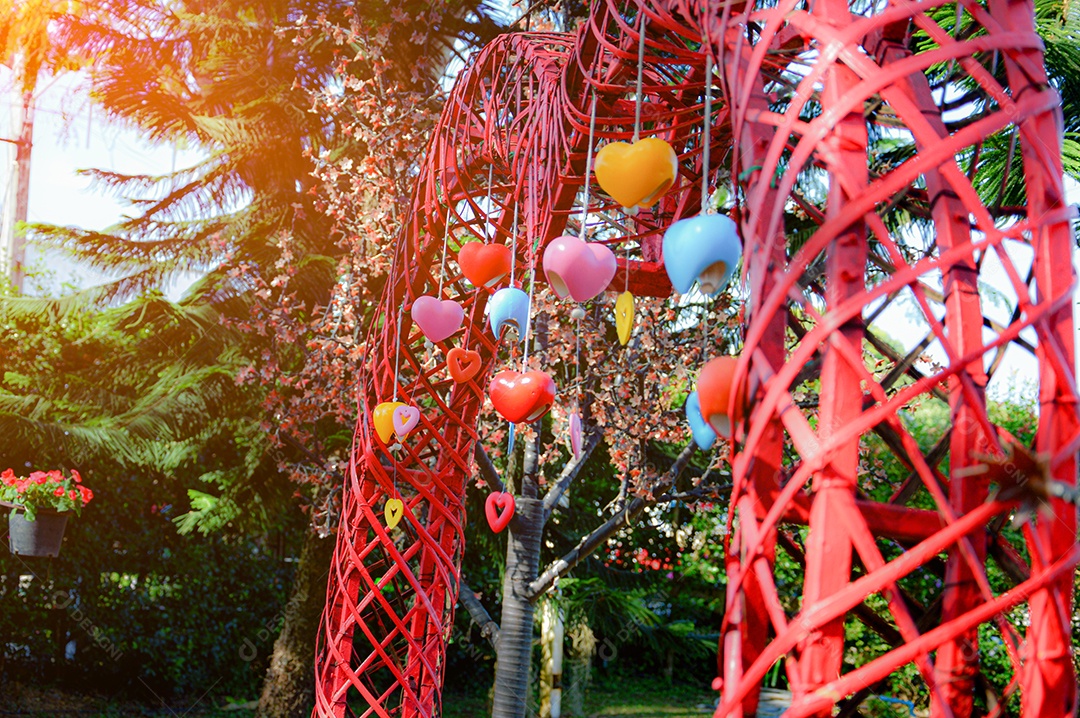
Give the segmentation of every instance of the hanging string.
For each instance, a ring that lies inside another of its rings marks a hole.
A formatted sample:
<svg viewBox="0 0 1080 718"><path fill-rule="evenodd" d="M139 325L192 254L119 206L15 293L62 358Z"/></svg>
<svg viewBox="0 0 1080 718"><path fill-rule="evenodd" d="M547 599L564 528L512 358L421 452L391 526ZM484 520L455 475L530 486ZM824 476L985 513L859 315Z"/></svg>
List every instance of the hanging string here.
<svg viewBox="0 0 1080 718"><path fill-rule="evenodd" d="M404 311L404 304L402 304L398 314L397 328L395 340L395 361L394 374L393 397L392 401L396 402L398 398L400 369L401 341L401 335Z"/></svg>
<svg viewBox="0 0 1080 718"><path fill-rule="evenodd" d="M528 313L524 335L524 344L522 360L522 369L525 371L530 348L531 329L536 280L536 248L534 244L534 236L538 244L538 233L536 225L536 183L538 171L537 161L534 157L533 164L532 180L529 184L529 204L526 215L526 235L530 270L528 304Z"/></svg>
<svg viewBox="0 0 1080 718"><path fill-rule="evenodd" d="M702 134L702 141L703 145L702 154L701 197L701 214L706 214L709 208L709 178L711 171L710 159L711 145L712 92L713 68L711 55L708 50L706 54L705 77L705 96L704 119Z"/></svg>
<svg viewBox="0 0 1080 718"><path fill-rule="evenodd" d="M450 234L451 220L451 208L448 206L446 217L442 249L442 257L440 267L438 297L441 301L444 286L446 258L448 245L448 238Z"/></svg>
<svg viewBox="0 0 1080 718"><path fill-rule="evenodd" d="M509 286L513 288L515 281L516 262L517 246L517 240L519 228L519 208L520 204L515 198L514 203L513 228L511 239L511 264L510 281Z"/></svg>
<svg viewBox="0 0 1080 718"><path fill-rule="evenodd" d="M637 73L635 95L635 116L633 140L634 143L638 142L640 138L642 107L643 74L645 43L645 30L646 14L643 7L639 11L639 39Z"/></svg>
<svg viewBox="0 0 1080 718"><path fill-rule="evenodd" d="M587 157L585 174L584 195L581 213L579 238L588 242L586 227L590 197L590 188L592 171L596 116L596 91L593 87L591 100Z"/></svg>
<svg viewBox="0 0 1080 718"><path fill-rule="evenodd" d="M705 103L702 136L701 211L702 216L711 210L709 203L709 187L711 140L712 92L713 67L710 49L706 49L705 82ZM703 361L708 348L709 320L709 298L705 295L705 302L701 321L702 331L701 355Z"/></svg>
<svg viewBox="0 0 1080 718"><path fill-rule="evenodd" d="M493 211L492 198L494 161L490 161L489 168L486 202L485 213L484 242L490 241L492 237L494 226L490 219Z"/></svg>

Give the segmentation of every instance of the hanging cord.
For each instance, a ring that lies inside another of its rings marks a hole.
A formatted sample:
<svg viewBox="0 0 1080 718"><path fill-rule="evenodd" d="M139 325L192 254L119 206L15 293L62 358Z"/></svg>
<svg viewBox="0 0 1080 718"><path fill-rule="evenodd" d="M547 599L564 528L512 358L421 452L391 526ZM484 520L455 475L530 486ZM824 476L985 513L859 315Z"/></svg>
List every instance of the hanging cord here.
<svg viewBox="0 0 1080 718"><path fill-rule="evenodd" d="M586 169L585 174L584 195L581 213L579 237L584 241L588 241L586 229L590 196L591 178L593 163L593 156L596 116L596 104L597 100L595 88L593 88L590 110L590 115Z"/></svg>
<svg viewBox="0 0 1080 718"><path fill-rule="evenodd" d="M711 53L707 50L706 54L705 77L705 96L704 119L702 134L702 141L703 145L702 154L701 197L701 214L706 214L709 209L709 178L711 171L710 160L711 146L712 94L713 67Z"/></svg>
<svg viewBox="0 0 1080 718"><path fill-rule="evenodd" d="M484 241L486 242L492 240L494 225L491 221L491 217L493 209L492 199L493 177L494 162L493 159L489 165L488 183L487 190L485 214Z"/></svg>
<svg viewBox="0 0 1080 718"><path fill-rule="evenodd" d="M526 232L530 270L528 304L528 313L524 335L524 344L522 360L522 369L525 371L530 348L533 308L536 280L536 248L533 241L538 242L538 233L536 225L536 192L537 164L534 158L533 165L533 181L529 183L529 205L526 217Z"/></svg>
<svg viewBox="0 0 1080 718"><path fill-rule="evenodd" d="M438 297L441 301L444 286L446 258L448 245L448 239L450 234L451 218L451 208L448 206L446 217L442 250L442 257L440 267Z"/></svg>
<svg viewBox="0 0 1080 718"><path fill-rule="evenodd" d="M514 202L513 231L511 239L511 264L510 281L509 286L514 288L516 266L517 242L519 227L519 208L520 204L515 198Z"/></svg>
<svg viewBox="0 0 1080 718"><path fill-rule="evenodd" d="M635 93L635 118L633 140L634 143L638 142L640 137L642 106L643 72L645 45L645 28L646 14L643 7L639 9L639 39L637 73Z"/></svg>
<svg viewBox="0 0 1080 718"><path fill-rule="evenodd" d="M395 403L398 398L400 367L401 343L401 335L404 311L404 303L399 311L397 325L397 330L395 340L395 362L394 373L393 400Z"/></svg>

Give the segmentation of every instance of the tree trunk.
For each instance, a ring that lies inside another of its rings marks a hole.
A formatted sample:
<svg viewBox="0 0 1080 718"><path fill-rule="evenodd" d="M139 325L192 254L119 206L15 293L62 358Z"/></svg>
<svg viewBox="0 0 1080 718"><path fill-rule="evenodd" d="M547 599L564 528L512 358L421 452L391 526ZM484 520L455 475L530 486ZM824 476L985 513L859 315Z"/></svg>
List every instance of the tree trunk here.
<svg viewBox="0 0 1080 718"><path fill-rule="evenodd" d="M523 496L517 499L515 517L510 526L503 589L500 633L497 650L492 718L522 718L533 713L528 710L532 651L534 607L528 596L530 583L536 579L539 566L544 511L542 502L537 497L536 474L538 463L539 428L536 441L526 445L522 489Z"/></svg>
<svg viewBox="0 0 1080 718"><path fill-rule="evenodd" d="M564 627L563 614L558 598L550 596L542 603L541 614L541 651L543 666L541 677L540 718L562 718L562 708Z"/></svg>
<svg viewBox="0 0 1080 718"><path fill-rule="evenodd" d="M2 246L4 267L14 288L21 293L23 289L25 269L25 238L26 232L24 224L28 218L31 160L35 102L33 87L23 90L17 130L15 168L11 192L3 211Z"/></svg>
<svg viewBox="0 0 1080 718"><path fill-rule="evenodd" d="M299 559L291 597L282 614L281 632L275 642L273 655L266 675L256 713L256 718L309 718L314 705L314 667L315 645L319 622L326 596L327 577L335 545L333 538L320 538L315 532L309 531Z"/></svg>

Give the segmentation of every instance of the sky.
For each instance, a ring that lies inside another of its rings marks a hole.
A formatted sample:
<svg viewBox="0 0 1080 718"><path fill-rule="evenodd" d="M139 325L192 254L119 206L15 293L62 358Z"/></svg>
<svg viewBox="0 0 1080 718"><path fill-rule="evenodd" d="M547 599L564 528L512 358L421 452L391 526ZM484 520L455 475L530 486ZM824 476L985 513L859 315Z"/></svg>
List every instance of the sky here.
<svg viewBox="0 0 1080 718"><path fill-rule="evenodd" d="M109 227L131 211L123 202L95 190L88 178L77 174L80 168L94 167L129 173L159 174L195 163L199 156L166 146L152 146L140 139L135 133L107 120L90 104L81 88L84 79L79 74L70 74L54 82L42 93L36 117L29 214L30 220L99 230ZM31 248L27 261L32 269L44 270L45 276L38 280L47 291L57 292L71 286L86 287L104 280L100 274L57 255L44 256ZM992 394L1028 393L1035 382L1037 367L1033 358L1021 348L1009 347L1005 361L991 386ZM916 314L901 307L889 310L875 324L909 347L925 335L925 327L912 317ZM15 95L7 71L0 67L0 137L13 137ZM990 285L1002 287L1005 302L1014 299L1002 272L991 267L987 274ZM10 167L14 159L13 145L0 142L0 166ZM1009 308L1001 302L990 305L988 312L1005 321ZM165 290L170 299L178 299L187 285L183 281ZM0 172L0 197L5 197L10 174ZM1080 200L1080 187L1068 182L1072 201ZM942 359L940 345L934 344L928 352ZM1021 272L1026 267L1021 255Z"/></svg>

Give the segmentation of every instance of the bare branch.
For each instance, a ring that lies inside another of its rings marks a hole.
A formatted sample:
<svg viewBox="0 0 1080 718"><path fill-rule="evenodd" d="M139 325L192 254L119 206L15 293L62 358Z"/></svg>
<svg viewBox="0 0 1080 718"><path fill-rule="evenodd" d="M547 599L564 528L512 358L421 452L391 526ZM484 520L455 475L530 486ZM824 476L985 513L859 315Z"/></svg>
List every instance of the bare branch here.
<svg viewBox="0 0 1080 718"><path fill-rule="evenodd" d="M534 581L528 586L528 596L530 601L535 601L554 584L555 580L569 573L573 568L603 545L618 531L635 520L646 508L658 502L657 494L661 494L673 485L693 456L697 447L692 440L682 451L669 471L653 490L652 494L649 498L637 497L624 508L590 534L582 538L576 547L561 558L554 562Z"/></svg>
<svg viewBox="0 0 1080 718"><path fill-rule="evenodd" d="M598 429L589 433L587 441L579 459L573 459L566 463L557 482L552 487L545 496L543 502L543 522L546 523L549 519L559 501L569 486L577 476L583 466L600 442L602 434Z"/></svg>
<svg viewBox="0 0 1080 718"><path fill-rule="evenodd" d="M478 440L475 444L474 455L480 472L486 483L494 489L500 492L505 491L505 486L500 477L498 471L481 443Z"/></svg>
<svg viewBox="0 0 1080 718"><path fill-rule="evenodd" d="M493 619L471 589L462 578L459 587L459 602L465 607L471 618L481 629L481 635L489 641L493 648L497 648L500 630L499 626Z"/></svg>

